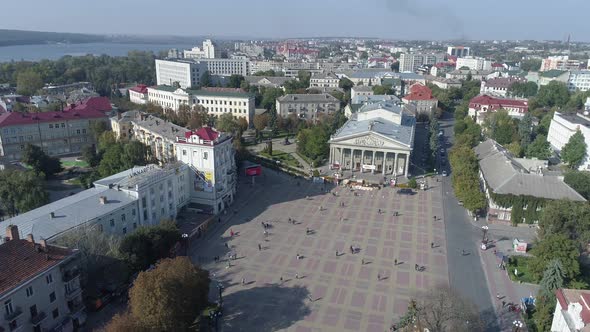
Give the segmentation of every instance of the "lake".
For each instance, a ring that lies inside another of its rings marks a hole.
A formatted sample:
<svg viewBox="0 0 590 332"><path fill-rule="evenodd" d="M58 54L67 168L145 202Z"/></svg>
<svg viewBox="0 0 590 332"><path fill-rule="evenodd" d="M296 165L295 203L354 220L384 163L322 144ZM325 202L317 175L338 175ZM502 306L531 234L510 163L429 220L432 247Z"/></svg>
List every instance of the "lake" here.
<svg viewBox="0 0 590 332"><path fill-rule="evenodd" d="M130 50L151 51L157 54L160 50L168 50L173 48L182 49L190 49L195 45L183 44L185 45L170 44L129 44L107 43L88 43L86 44L53 44L31 45L8 46L0 47L0 62L4 62L24 60L35 61L46 59L55 60L67 55L76 56L81 56L89 54L97 55L106 54L112 56L125 56Z"/></svg>

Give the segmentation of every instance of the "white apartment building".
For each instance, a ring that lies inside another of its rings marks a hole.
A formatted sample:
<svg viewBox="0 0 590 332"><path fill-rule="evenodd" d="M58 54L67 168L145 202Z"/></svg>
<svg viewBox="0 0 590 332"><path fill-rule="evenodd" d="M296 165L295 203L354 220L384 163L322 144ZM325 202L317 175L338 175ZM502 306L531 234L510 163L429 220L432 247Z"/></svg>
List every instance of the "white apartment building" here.
<svg viewBox="0 0 590 332"><path fill-rule="evenodd" d="M160 167L153 165L136 167L94 182L94 187L6 220L6 225L17 225L21 238L31 233L36 238L54 241L68 232L85 227L89 227L110 234L121 236L134 231L138 226L159 224L163 219L174 219L181 208L189 202L189 167L181 163L173 163Z"/></svg>
<svg viewBox="0 0 590 332"><path fill-rule="evenodd" d="M444 60L444 54L429 54L407 53L402 53L399 60L400 64L399 72L414 72L420 67L424 65L433 65Z"/></svg>
<svg viewBox="0 0 590 332"><path fill-rule="evenodd" d="M195 106L201 106L210 114L217 116L228 113L230 113L236 117L246 119L250 124L253 119L255 110L255 103L254 96L250 94L237 89L212 88L208 89L194 90L176 88L169 86L162 85L148 88L148 101L161 106L166 109L178 110L181 104L187 105L191 108Z"/></svg>
<svg viewBox="0 0 590 332"><path fill-rule="evenodd" d="M192 208L216 214L226 209L233 201L236 193L237 173L231 136L208 127L203 127L196 131L187 131L184 136L178 137L175 146L178 159L190 167L190 199Z"/></svg>
<svg viewBox="0 0 590 332"><path fill-rule="evenodd" d="M492 70L492 61L479 57L474 57L468 56L470 57L465 57L457 58L456 65L456 69L460 69L466 67L471 70Z"/></svg>
<svg viewBox="0 0 590 332"><path fill-rule="evenodd" d="M166 60L156 59L155 64L156 76L158 85L167 85L172 86L177 82L181 88L190 88L199 86L201 77L208 69L206 64L202 62L185 60Z"/></svg>
<svg viewBox="0 0 590 332"><path fill-rule="evenodd" d="M36 243L34 237L30 234L25 238L20 237L18 227L14 225L9 225L6 230L5 242L0 245L0 281L0 302L3 306L3 314L0 318L0 330L16 332L21 331L62 331L66 332L73 331L85 323L86 317L85 307L82 298L82 290L80 284L79 251L50 245L41 239Z"/></svg>
<svg viewBox="0 0 590 332"><path fill-rule="evenodd" d="M447 54L451 56L455 56L459 58L469 56L470 54L470 47L458 46L448 46L447 49Z"/></svg>
<svg viewBox="0 0 590 332"><path fill-rule="evenodd" d="M184 58L200 59L201 58L219 58L219 51L215 47L213 43L209 38L202 43L202 48L194 47L190 50L184 50L183 55L184 53Z"/></svg>
<svg viewBox="0 0 590 332"><path fill-rule="evenodd" d="M329 94L324 93L322 94L290 94L279 97L276 101L276 110L278 115L285 118L293 114L302 119L311 120L316 121L321 114L332 114L340 109L340 101L336 98Z"/></svg>
<svg viewBox="0 0 590 332"><path fill-rule="evenodd" d="M568 82L567 81L568 90L572 92L578 91L582 91L584 92L590 90L590 70L572 70L569 75Z"/></svg>
<svg viewBox="0 0 590 332"><path fill-rule="evenodd" d="M559 153L568 142L571 137L578 131L580 131L584 137L587 148L586 156L579 168L579 170L590 170L590 160L588 156L590 148L590 117L587 113L567 114L562 114L556 111L550 125L547 139L553 149Z"/></svg>
<svg viewBox="0 0 590 332"><path fill-rule="evenodd" d="M487 94L497 96L508 97L508 91L513 84L518 83L527 83L526 79L518 77L499 77L486 80L482 80L480 88L480 94Z"/></svg>
<svg viewBox="0 0 590 332"><path fill-rule="evenodd" d="M319 74L314 74L314 75L310 77L310 83L309 87L312 88L338 88L340 79L334 74L332 73L321 73Z"/></svg>
<svg viewBox="0 0 590 332"><path fill-rule="evenodd" d="M590 328L590 291L584 290L559 288L555 291L556 299L556 304L550 332L561 332L586 331Z"/></svg>
<svg viewBox="0 0 590 332"><path fill-rule="evenodd" d="M244 57L238 57L234 58L227 59L223 58L217 58L199 59L199 62L206 64L207 69L211 75L220 76L225 76L238 75L245 76L249 75L250 71L250 62L248 58Z"/></svg>
<svg viewBox="0 0 590 332"><path fill-rule="evenodd" d="M568 56L550 56L549 58L543 59L539 71L560 70L575 70L580 69L581 61L577 60L570 60Z"/></svg>

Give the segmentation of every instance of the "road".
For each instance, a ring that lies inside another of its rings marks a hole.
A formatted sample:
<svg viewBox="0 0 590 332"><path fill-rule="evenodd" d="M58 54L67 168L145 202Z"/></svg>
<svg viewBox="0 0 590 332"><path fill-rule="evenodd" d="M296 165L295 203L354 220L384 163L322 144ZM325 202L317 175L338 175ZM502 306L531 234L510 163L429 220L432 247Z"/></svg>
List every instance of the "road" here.
<svg viewBox="0 0 590 332"><path fill-rule="evenodd" d="M451 185L450 169L448 163L441 170L446 170L449 176L442 178L443 204L448 255L447 259L450 283L453 288L478 306L483 320L486 322L486 331L500 331L497 321L497 317L494 310L494 305L483 268L478 245L481 241L482 233L478 227L472 225L464 208L458 204ZM440 121L441 128L444 132L445 150L448 152L452 145L454 120L452 114L445 113ZM465 249L466 255L462 254Z"/></svg>

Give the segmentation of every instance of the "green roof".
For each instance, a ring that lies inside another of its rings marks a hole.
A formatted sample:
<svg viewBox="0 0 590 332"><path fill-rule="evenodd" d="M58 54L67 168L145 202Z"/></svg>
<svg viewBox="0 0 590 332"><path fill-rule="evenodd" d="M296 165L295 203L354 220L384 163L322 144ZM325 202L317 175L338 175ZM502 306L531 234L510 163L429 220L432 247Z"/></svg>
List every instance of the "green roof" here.
<svg viewBox="0 0 590 332"><path fill-rule="evenodd" d="M551 70L543 72L541 74L542 77L553 78L558 77L565 73L566 72L561 70L557 70L553 69L555 70Z"/></svg>
<svg viewBox="0 0 590 332"><path fill-rule="evenodd" d="M191 95L204 96L232 97L240 97L244 98L248 97L253 97L253 95L249 93L245 92L240 92L218 91L211 91L196 89L181 89ZM150 87L155 89L170 92L175 92L178 88L172 86L166 85L156 85L158 86Z"/></svg>

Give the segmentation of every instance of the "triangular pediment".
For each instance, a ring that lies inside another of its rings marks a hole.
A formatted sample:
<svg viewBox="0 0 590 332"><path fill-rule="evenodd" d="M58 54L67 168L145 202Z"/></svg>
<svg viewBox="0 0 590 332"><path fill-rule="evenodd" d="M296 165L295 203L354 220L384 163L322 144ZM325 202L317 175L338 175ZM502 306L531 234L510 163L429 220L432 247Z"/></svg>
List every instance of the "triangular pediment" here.
<svg viewBox="0 0 590 332"><path fill-rule="evenodd" d="M402 149L406 150L410 148L409 147L392 138L384 136L374 133L366 133L352 136L344 137L336 137L331 139L329 143L340 144L345 145L353 147L375 148L398 149Z"/></svg>

